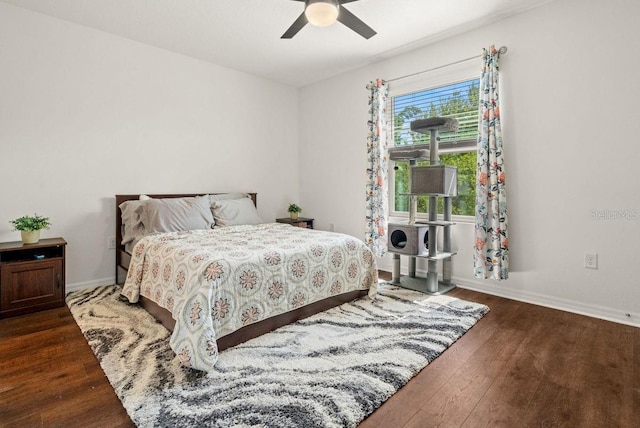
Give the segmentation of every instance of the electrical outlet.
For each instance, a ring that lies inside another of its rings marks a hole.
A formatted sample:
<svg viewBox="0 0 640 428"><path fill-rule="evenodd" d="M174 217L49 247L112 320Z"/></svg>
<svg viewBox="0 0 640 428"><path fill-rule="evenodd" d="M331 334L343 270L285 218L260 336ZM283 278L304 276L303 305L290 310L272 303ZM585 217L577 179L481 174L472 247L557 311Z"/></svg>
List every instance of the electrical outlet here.
<svg viewBox="0 0 640 428"><path fill-rule="evenodd" d="M593 269L597 269L598 267L598 254L596 253L585 253L584 262L584 267L586 268Z"/></svg>
<svg viewBox="0 0 640 428"><path fill-rule="evenodd" d="M329 226L329 230L330 232L334 232L335 230L335 225L332 223L330 223Z"/></svg>
<svg viewBox="0 0 640 428"><path fill-rule="evenodd" d="M107 245L107 249L111 250L116 248L116 238L114 237L108 237Z"/></svg>

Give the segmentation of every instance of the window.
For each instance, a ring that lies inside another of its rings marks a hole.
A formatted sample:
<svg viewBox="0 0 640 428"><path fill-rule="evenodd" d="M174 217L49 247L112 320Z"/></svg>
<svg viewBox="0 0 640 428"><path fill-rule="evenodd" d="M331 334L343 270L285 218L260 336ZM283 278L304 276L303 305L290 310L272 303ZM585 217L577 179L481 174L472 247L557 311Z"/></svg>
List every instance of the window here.
<svg viewBox="0 0 640 428"><path fill-rule="evenodd" d="M476 147L478 119L479 79L475 78L415 92L392 96L392 129L394 146L429 144L430 135L410 131L410 124L412 120L434 117L453 117L459 120L459 129L454 132L438 132L440 164L456 166L458 170L458 196L452 199L452 213L456 215L473 216L475 212ZM395 171L391 171L391 211L397 214L409 211L409 197L402 193L408 193L409 162L395 162ZM419 196L418 201L418 213L428 213L428 196ZM438 198L438 212L442 213L443 198ZM429 161L419 161L415 165L429 165Z"/></svg>

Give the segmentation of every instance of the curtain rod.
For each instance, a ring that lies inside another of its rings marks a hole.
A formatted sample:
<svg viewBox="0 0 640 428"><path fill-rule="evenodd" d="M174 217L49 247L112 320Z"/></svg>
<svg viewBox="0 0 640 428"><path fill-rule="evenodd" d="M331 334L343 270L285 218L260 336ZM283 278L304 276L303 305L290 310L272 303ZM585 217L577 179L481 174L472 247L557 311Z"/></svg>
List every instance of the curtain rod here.
<svg viewBox="0 0 640 428"><path fill-rule="evenodd" d="M406 75L391 79L386 80L386 82L391 82L400 80L429 72L435 71L444 68L459 64L475 59L482 57L482 54L480 54L450 63L425 70ZM503 46L498 49L498 54L505 54L507 51L507 46Z"/></svg>

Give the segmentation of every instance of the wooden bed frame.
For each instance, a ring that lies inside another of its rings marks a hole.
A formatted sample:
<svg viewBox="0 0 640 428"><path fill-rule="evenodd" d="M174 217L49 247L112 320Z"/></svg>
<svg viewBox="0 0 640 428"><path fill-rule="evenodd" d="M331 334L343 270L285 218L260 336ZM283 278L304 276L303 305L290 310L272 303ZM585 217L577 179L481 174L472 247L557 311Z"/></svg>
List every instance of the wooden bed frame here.
<svg viewBox="0 0 640 428"><path fill-rule="evenodd" d="M268 318L256 323L243 327L236 331L217 339L218 351L223 350L264 334L283 326L331 308L367 295L369 290L357 290L336 296L333 296L288 312ZM123 284L131 261L131 254L126 251L125 246L121 244L122 240L122 220L119 205L126 201L133 200L139 200L139 194L121 194L115 195L116 225L116 264L115 268L116 280L117 284ZM168 330L172 332L176 322L169 311L141 295L138 303ZM198 194L146 194L153 198L172 198L201 196L207 194L222 194L220 193L202 193ZM253 202L257 207L257 193L247 193ZM123 274L121 283L119 273Z"/></svg>

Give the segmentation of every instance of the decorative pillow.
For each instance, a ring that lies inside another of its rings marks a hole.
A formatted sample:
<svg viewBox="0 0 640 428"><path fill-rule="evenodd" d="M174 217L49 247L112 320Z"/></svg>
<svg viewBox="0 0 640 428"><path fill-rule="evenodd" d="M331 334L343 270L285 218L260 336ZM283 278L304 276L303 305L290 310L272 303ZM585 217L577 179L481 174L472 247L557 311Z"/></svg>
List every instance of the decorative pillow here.
<svg viewBox="0 0 640 428"><path fill-rule="evenodd" d="M170 198L158 199L149 199L141 202L135 212L139 214L146 234L161 232L169 232L199 229L208 229L213 227L215 222L211 212L208 197L205 196L201 197Z"/></svg>
<svg viewBox="0 0 640 428"><path fill-rule="evenodd" d="M142 202L138 200L123 201L119 206L121 211L122 225L122 240L121 244L125 245L144 236L144 227L142 223L140 214L136 212Z"/></svg>
<svg viewBox="0 0 640 428"><path fill-rule="evenodd" d="M252 200L246 197L241 199L220 200L214 201L211 208L217 226L245 225L252 225L262 223L262 219L260 217Z"/></svg>

